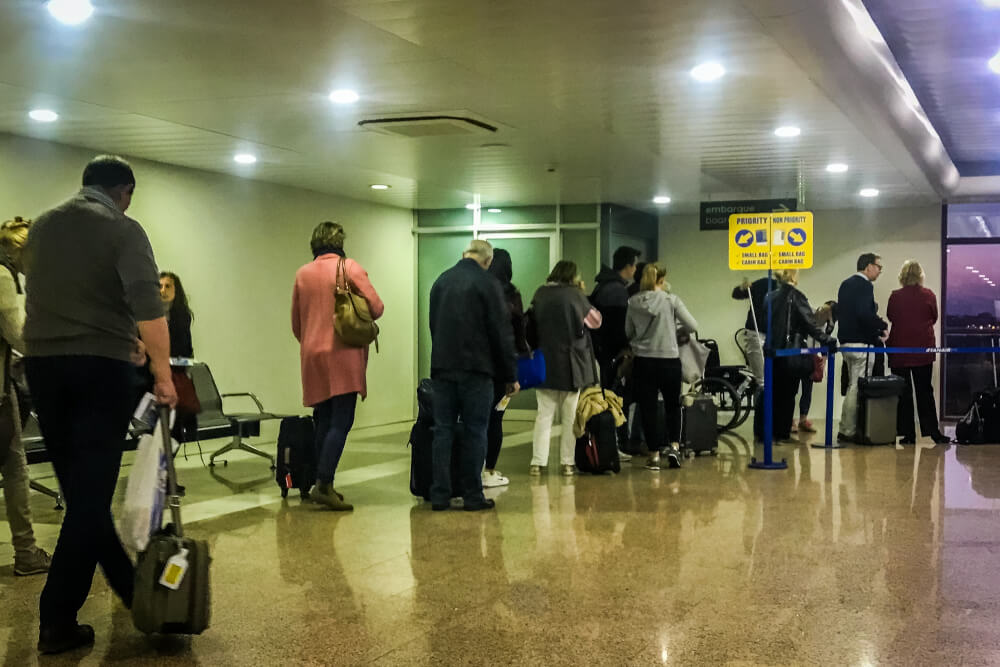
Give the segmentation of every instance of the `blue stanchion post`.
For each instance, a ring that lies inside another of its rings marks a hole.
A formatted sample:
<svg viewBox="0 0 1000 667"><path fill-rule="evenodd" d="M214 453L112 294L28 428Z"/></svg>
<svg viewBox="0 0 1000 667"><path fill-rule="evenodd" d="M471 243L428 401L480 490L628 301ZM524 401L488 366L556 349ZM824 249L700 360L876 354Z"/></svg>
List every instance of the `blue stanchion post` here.
<svg viewBox="0 0 1000 667"><path fill-rule="evenodd" d="M826 404L825 435L823 444L817 443L812 444L813 448L835 449L847 446L835 440L833 430L833 421L834 404L836 385L836 353L831 351L828 355L827 366L827 389Z"/></svg>
<svg viewBox="0 0 1000 667"><path fill-rule="evenodd" d="M764 383L764 461L759 461L753 456L748 468L770 470L787 468L787 462L783 459L779 462L774 461L772 452L773 442L773 368L774 356L771 345L772 317L772 299L767 299L767 331L765 340ZM768 284L771 288L772 272L769 268L768 275Z"/></svg>

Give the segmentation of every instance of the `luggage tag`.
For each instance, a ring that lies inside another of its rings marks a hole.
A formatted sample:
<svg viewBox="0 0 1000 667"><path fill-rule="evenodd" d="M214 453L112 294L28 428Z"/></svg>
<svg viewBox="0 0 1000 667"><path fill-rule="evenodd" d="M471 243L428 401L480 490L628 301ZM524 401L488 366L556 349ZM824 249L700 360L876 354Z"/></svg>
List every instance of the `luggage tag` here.
<svg viewBox="0 0 1000 667"><path fill-rule="evenodd" d="M160 584L172 590L178 590L189 566L187 558L188 549L181 547L179 553L170 557L159 580Z"/></svg>
<svg viewBox="0 0 1000 667"><path fill-rule="evenodd" d="M495 408L496 411L500 412L504 411L507 407L511 399L511 395L504 395L497 404Z"/></svg>

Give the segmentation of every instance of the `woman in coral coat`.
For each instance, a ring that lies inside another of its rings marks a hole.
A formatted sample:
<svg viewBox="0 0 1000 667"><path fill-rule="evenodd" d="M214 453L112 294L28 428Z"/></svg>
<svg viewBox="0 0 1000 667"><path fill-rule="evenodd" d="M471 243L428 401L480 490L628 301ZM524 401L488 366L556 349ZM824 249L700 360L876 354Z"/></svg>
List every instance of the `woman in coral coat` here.
<svg viewBox="0 0 1000 667"><path fill-rule="evenodd" d="M346 258L343 248L345 234L342 225L332 222L322 222L315 229L310 243L315 260L297 270L292 301L292 330L300 345L301 371L304 406L313 407L318 457L316 484L310 492L311 498L336 510L346 511L354 509L334 487L335 473L344 450L348 434L353 424L358 393L364 401L367 395L366 374L369 348L346 345L336 335L334 329L336 282L341 261L345 263L347 278L353 291L365 299L374 318L382 317L384 305L368 278L366 271L354 260Z"/></svg>

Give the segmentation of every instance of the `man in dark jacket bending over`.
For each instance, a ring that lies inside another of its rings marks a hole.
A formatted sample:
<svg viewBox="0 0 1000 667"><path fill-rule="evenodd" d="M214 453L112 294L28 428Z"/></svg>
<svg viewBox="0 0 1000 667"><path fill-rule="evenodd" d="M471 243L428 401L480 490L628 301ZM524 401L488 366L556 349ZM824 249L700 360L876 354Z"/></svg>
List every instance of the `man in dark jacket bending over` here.
<svg viewBox="0 0 1000 667"><path fill-rule="evenodd" d="M493 248L486 240L472 240L459 263L438 277L431 289L429 315L432 342L431 375L434 396L433 481L430 493L433 511L448 510L452 496L451 453L459 417L463 429L459 485L466 512L494 508L494 502L484 497L481 479L487 448L487 431L493 395L494 377L506 384L508 396L518 392L515 348L508 310L499 282L486 271L493 259Z"/></svg>

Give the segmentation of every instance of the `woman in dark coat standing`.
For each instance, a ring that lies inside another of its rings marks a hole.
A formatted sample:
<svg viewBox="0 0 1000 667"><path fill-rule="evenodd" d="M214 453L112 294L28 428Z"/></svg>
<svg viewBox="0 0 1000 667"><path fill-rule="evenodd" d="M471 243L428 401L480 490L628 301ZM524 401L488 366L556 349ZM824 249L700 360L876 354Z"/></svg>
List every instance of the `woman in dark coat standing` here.
<svg viewBox="0 0 1000 667"><path fill-rule="evenodd" d="M526 337L525 321L522 297L519 291L512 283L512 262L509 252L503 249L495 248L493 256L493 260L488 270L500 282L510 317L510 322L514 335L515 350L519 356L530 352ZM484 488L508 485L510 480L495 469L502 445L503 434L502 425L505 409L501 410L496 407L506 395L506 384L495 380L494 385L493 408L490 413L487 437L488 446L484 470L482 474L482 484Z"/></svg>
<svg viewBox="0 0 1000 667"><path fill-rule="evenodd" d="M923 286L924 272L916 260L907 260L902 266L899 277L901 288L893 291L888 301L887 316L891 324L891 330L887 342L887 347L934 347L936 343L934 328L938 318L938 308L935 294ZM889 356L889 363L892 373L903 377L906 382L906 388L898 403L897 414L897 433L902 437L901 444L915 444L916 439L913 409L913 396L915 391L918 416L922 435L933 439L936 444L947 444L950 440L940 432L932 383L932 372L935 354L894 354Z"/></svg>
<svg viewBox="0 0 1000 667"><path fill-rule="evenodd" d="M575 263L561 259L555 266L545 284L537 290L532 300L532 314L537 332L538 342L546 361L546 380L536 392L538 407L533 436L533 454L529 470L530 475L538 475L547 467L552 424L557 407L561 413L562 429L560 448L560 459L562 475L575 475L575 438L572 430L581 389L598 383L595 360L586 328L600 327L600 315L591 305L580 286L580 280Z"/></svg>

